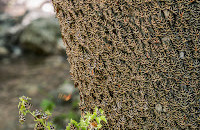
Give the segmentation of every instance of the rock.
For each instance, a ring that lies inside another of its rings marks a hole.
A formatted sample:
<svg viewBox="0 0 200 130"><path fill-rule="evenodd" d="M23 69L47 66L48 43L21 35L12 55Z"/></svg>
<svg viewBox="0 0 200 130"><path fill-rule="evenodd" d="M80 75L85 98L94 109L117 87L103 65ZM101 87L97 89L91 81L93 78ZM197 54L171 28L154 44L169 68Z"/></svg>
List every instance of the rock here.
<svg viewBox="0 0 200 130"><path fill-rule="evenodd" d="M162 105L160 104L156 104L155 109L159 112L163 111L162 110Z"/></svg>
<svg viewBox="0 0 200 130"><path fill-rule="evenodd" d="M51 2L49 3L45 3L43 4L41 9L45 12L48 13L55 14L53 6Z"/></svg>
<svg viewBox="0 0 200 130"><path fill-rule="evenodd" d="M12 51L12 57L16 58L17 57L21 56L22 55L22 51L21 48L20 48L16 46L15 45L12 49L13 53Z"/></svg>
<svg viewBox="0 0 200 130"><path fill-rule="evenodd" d="M26 26L30 24L34 21L40 18L48 18L53 17L53 14L49 14L41 10L31 10L33 11L28 11L26 15L25 14L21 24L24 26Z"/></svg>
<svg viewBox="0 0 200 130"><path fill-rule="evenodd" d="M29 1L26 0L24 3L27 8L32 9L40 8L43 3L48 2L48 0L27 0Z"/></svg>
<svg viewBox="0 0 200 130"><path fill-rule="evenodd" d="M56 67L61 65L65 60L64 57L57 55L59 56L56 55L54 56L47 57L46 61L45 62L46 64L52 66Z"/></svg>
<svg viewBox="0 0 200 130"><path fill-rule="evenodd" d="M9 54L9 52L4 46L0 46L0 56L5 56Z"/></svg>
<svg viewBox="0 0 200 130"><path fill-rule="evenodd" d="M67 95L70 94L74 93L76 89L75 88L72 84L66 81L67 82L64 82L61 86L60 85L58 89L58 93L63 93Z"/></svg>
<svg viewBox="0 0 200 130"><path fill-rule="evenodd" d="M25 11L26 13L26 8L22 5L10 5L9 7L8 5L5 11L5 12L13 17L18 17L24 15Z"/></svg>
<svg viewBox="0 0 200 130"><path fill-rule="evenodd" d="M65 55L66 53L66 47L63 42L62 38L58 38L57 43L57 47L59 51L60 52Z"/></svg>
<svg viewBox="0 0 200 130"><path fill-rule="evenodd" d="M25 28L20 37L20 43L23 49L29 52L32 52L36 54L52 54L56 53L57 49L57 40L59 36L60 38L60 33L58 21L54 18L42 18L34 21L29 25Z"/></svg>
<svg viewBox="0 0 200 130"><path fill-rule="evenodd" d="M14 23L15 25L15 23L9 15L4 14L0 14L0 24L1 22L0 31L0 46L4 46L7 42L8 38L7 40L7 36L9 29L9 28L13 26Z"/></svg>
<svg viewBox="0 0 200 130"><path fill-rule="evenodd" d="M23 1L19 6L20 8L23 2L23 7L24 5L29 6L27 5L33 6L35 6L30 3L38 3L37 8L31 9L23 8L24 11L19 11L19 15L17 11L14 15L17 14L15 18L14 16L9 14L9 10L5 13L0 13L0 24L1 22L0 31L0 46L4 46L5 47L9 50L13 57L17 57L21 55L23 51L24 52L28 52L38 54L61 54L65 55L65 50L62 43L60 32L59 24L56 18L55 19L55 14L52 10L51 6L52 6L50 2L46 0L37 0L40 2L35 2L35 0L31 1ZM47 10L47 9L51 9L51 10L52 11L48 12L43 11L43 8ZM15 2L12 4L17 4L17 6L19 5ZM20 48L16 48L16 46L18 47Z"/></svg>
<svg viewBox="0 0 200 130"><path fill-rule="evenodd" d="M14 18L6 14L0 14L0 24L1 22L0 31L0 46L6 47L7 50L12 53L14 50L13 51L14 45L15 47L17 43L18 45L18 39L20 34L24 27L20 25L20 18Z"/></svg>
<svg viewBox="0 0 200 130"><path fill-rule="evenodd" d="M16 24L18 25L15 25L11 27L8 29L8 33L11 35L16 35L16 34L24 29L24 26L20 24Z"/></svg>

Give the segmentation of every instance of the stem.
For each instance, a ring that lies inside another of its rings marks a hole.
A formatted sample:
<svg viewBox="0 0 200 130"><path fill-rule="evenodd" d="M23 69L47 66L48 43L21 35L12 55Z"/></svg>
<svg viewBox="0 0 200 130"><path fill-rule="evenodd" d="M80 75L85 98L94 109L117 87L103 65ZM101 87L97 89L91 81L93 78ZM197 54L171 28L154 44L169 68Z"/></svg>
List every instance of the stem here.
<svg viewBox="0 0 200 130"><path fill-rule="evenodd" d="M37 121L39 119L29 110L26 111L28 112L35 118L36 118ZM47 127L46 124L42 118L41 121L45 128Z"/></svg>

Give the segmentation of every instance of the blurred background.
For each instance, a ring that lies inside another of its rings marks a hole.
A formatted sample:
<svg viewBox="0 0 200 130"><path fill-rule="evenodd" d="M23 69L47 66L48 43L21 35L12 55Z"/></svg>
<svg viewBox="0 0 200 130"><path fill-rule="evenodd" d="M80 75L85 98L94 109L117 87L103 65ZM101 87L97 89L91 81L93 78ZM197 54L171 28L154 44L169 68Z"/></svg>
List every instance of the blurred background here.
<svg viewBox="0 0 200 130"><path fill-rule="evenodd" d="M33 130L35 124L33 121L33 117L27 115L25 123L22 125L18 122L19 116L17 105L19 101L19 97L24 95L32 98L31 102L33 106L32 110L37 109L46 110L48 109L54 113L50 120L55 124L58 130L63 130L71 118L78 121L80 117L80 112L78 107L79 99L78 89L75 89L73 83L70 78L69 65L65 51L65 47L61 38L58 20L56 19L53 7L50 0L0 0L0 125L0 130Z"/></svg>

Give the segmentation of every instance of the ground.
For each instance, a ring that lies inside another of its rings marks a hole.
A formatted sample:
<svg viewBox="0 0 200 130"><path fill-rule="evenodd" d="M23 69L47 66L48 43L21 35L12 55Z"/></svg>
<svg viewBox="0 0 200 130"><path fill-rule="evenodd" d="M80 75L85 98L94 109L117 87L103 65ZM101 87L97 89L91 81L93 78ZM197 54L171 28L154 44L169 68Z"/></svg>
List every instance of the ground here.
<svg viewBox="0 0 200 130"><path fill-rule="evenodd" d="M0 118L0 129L5 130L12 130L33 129L33 124L22 126L18 123L18 111L17 106L19 101L19 97L24 95L32 98L33 107L38 108L40 103L42 99L47 99L51 96L56 97L54 94L58 88L59 85L66 81L70 80L69 68L69 64L66 59L59 56L52 56L50 57L44 57L42 58L34 57L18 58L13 60L9 59L5 59L0 61ZM60 113L67 112L69 106L61 106L57 105L55 113Z"/></svg>

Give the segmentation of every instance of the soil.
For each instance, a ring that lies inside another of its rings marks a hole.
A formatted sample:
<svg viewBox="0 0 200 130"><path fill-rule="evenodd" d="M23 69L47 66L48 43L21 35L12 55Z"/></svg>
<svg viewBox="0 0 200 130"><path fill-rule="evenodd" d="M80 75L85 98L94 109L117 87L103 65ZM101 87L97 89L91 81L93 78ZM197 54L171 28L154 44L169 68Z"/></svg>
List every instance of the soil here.
<svg viewBox="0 0 200 130"><path fill-rule="evenodd" d="M24 129L29 130L33 130L33 124L30 123L28 119L27 123L25 122L26 125L22 125L18 122L19 116L18 110L17 105L18 107L19 97L24 95L32 98L31 102L35 108L40 108L39 103L40 104L42 99L47 99L51 96L57 97L52 93L57 90L59 85L61 85L65 80L70 81L69 64L65 57L63 62L57 64L45 61L50 57L27 57L23 58L4 60L6 59L0 61L0 118L0 130L20 130ZM67 112L70 108L70 103L64 106L62 105L56 105L56 114Z"/></svg>

